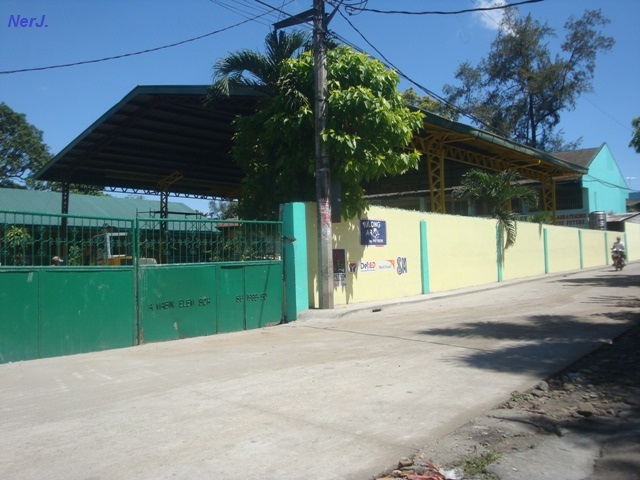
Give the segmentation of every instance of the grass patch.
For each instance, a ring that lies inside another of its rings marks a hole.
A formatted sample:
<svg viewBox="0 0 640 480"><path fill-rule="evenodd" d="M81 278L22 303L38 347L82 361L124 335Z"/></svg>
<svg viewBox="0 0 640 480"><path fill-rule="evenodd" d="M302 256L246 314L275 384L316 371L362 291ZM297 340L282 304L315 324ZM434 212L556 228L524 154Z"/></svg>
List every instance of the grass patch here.
<svg viewBox="0 0 640 480"><path fill-rule="evenodd" d="M516 391L512 391L510 395L510 400L513 401L517 401L530 398L528 397L530 396L526 393Z"/></svg>
<svg viewBox="0 0 640 480"><path fill-rule="evenodd" d="M462 467L465 473L471 475L477 475L483 473L486 467L500 458L500 455L491 453L486 453L479 456L469 458L464 461Z"/></svg>

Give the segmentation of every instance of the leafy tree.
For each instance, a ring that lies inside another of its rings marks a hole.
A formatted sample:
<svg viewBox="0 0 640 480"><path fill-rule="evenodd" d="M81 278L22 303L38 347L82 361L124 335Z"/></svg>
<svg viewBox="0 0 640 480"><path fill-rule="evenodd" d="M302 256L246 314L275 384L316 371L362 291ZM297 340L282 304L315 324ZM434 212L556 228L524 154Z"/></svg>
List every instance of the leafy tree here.
<svg viewBox="0 0 640 480"><path fill-rule="evenodd" d="M211 200L209 203L209 208L211 217L215 219L219 219L224 220L232 218L237 218L238 214L238 202L234 200Z"/></svg>
<svg viewBox="0 0 640 480"><path fill-rule="evenodd" d="M407 150L414 134L422 126L422 115L407 108L397 90L399 78L395 72L387 70L382 63L345 46L327 51L328 124L323 136L331 162L332 181L341 183L343 217L348 218L363 212L368 206L361 183L384 176L399 174L416 167L419 159L419 152ZM235 161L243 168L246 175L244 192L240 206L241 214L259 218L272 218L277 213L279 204L290 201L307 201L315 199L315 172L313 61L312 52L305 52L300 57L284 61L275 93L255 115L237 118L233 152Z"/></svg>
<svg viewBox="0 0 640 480"><path fill-rule="evenodd" d="M640 117L637 117L632 120L632 125L634 132L632 139L629 146L635 149L637 153L640 153Z"/></svg>
<svg viewBox="0 0 640 480"><path fill-rule="evenodd" d="M14 111L4 103L0 103L0 187L11 188L62 191L62 183L40 181L33 179L33 175L50 161L52 157L47 146L42 140L43 132L27 122L25 115ZM75 193L103 196L102 187L96 186L75 184L70 186L70 192Z"/></svg>
<svg viewBox="0 0 640 480"><path fill-rule="evenodd" d="M463 177L462 184L454 190L454 196L468 200L485 202L492 217L497 219L499 227L506 235L504 249L508 248L514 244L517 236L517 213L512 210L512 200L519 200L528 207L535 207L538 203L538 194L532 187L516 184L520 177L515 171L507 170L493 173L477 169L471 169Z"/></svg>
<svg viewBox="0 0 640 480"><path fill-rule="evenodd" d="M405 104L416 107L453 121L457 121L459 117L458 111L452 106L448 104L445 104L427 95L420 97L413 88L410 88L402 93L402 97Z"/></svg>
<svg viewBox="0 0 640 480"><path fill-rule="evenodd" d="M9 188L26 188L35 186L31 176L47 163L51 158L48 148L42 141L42 132L28 122L25 115L14 111L4 103L0 103L0 187Z"/></svg>
<svg viewBox="0 0 640 480"><path fill-rule="evenodd" d="M274 94L277 83L280 78L282 62L297 55L310 48L311 42L309 33L301 31L294 31L289 34L283 31L275 31L268 34L265 39L265 54L249 50L242 50L232 54L216 62L213 67L214 79L209 98L213 102L219 96L228 96L231 89L239 87L248 87L267 95Z"/></svg>
<svg viewBox="0 0 640 480"><path fill-rule="evenodd" d="M27 250L31 245L32 237L25 227L11 226L5 233L3 240L8 253L12 257L13 265L25 265L25 254Z"/></svg>
<svg viewBox="0 0 640 480"><path fill-rule="evenodd" d="M587 10L579 20L571 16L565 24L566 35L560 46L561 52L552 57L548 41L556 35L554 29L528 16L524 18L518 18L516 9L511 9L503 19L500 32L492 44L490 53L474 69L468 61L461 64L454 76L462 83L459 87L445 85L444 90L451 102L485 120L496 131L524 144L546 151L555 151L577 148L579 141L563 146L563 131L558 129L561 112L573 110L580 95L591 92L597 54L609 51L614 46L614 39L600 34L600 29L610 22L597 10Z"/></svg>

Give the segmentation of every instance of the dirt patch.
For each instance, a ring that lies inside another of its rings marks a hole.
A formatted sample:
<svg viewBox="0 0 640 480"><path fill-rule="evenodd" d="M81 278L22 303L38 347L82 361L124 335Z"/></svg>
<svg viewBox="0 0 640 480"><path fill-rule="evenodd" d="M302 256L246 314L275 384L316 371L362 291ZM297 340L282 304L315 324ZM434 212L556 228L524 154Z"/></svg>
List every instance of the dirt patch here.
<svg viewBox="0 0 640 480"><path fill-rule="evenodd" d="M640 325L526 392L512 392L509 400L445 437L426 446L412 458L405 458L376 478L405 478L413 480L477 479L591 479L640 479Z"/></svg>

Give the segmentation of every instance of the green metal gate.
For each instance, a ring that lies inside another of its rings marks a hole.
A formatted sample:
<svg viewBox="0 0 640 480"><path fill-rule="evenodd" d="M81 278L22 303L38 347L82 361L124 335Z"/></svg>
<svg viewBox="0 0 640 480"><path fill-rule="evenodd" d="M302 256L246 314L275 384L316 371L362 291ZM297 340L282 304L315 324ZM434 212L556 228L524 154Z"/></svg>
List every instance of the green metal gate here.
<svg viewBox="0 0 640 480"><path fill-rule="evenodd" d="M281 322L283 315L283 275L281 222L217 221L198 219L122 219L0 211L0 363L131 346L144 343L256 328ZM53 256L63 257L63 266L50 265Z"/></svg>

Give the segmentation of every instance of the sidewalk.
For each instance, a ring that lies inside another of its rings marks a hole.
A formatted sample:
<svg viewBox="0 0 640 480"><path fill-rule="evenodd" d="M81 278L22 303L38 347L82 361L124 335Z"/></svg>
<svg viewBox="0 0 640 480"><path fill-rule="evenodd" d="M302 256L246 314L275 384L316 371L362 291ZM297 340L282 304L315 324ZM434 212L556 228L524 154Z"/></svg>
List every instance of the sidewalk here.
<svg viewBox="0 0 640 480"><path fill-rule="evenodd" d="M167 479L220 478L229 479L367 479L387 468L396 459L413 454L429 442L447 434L508 398L511 391L525 389L631 327L629 307L620 301L630 294L625 278L637 279L640 266L632 263L620 276L606 269L500 285L495 288L422 297L417 301L353 307L327 315L309 311L297 322L268 328L80 355L0 365L0 477L15 479Z"/></svg>

